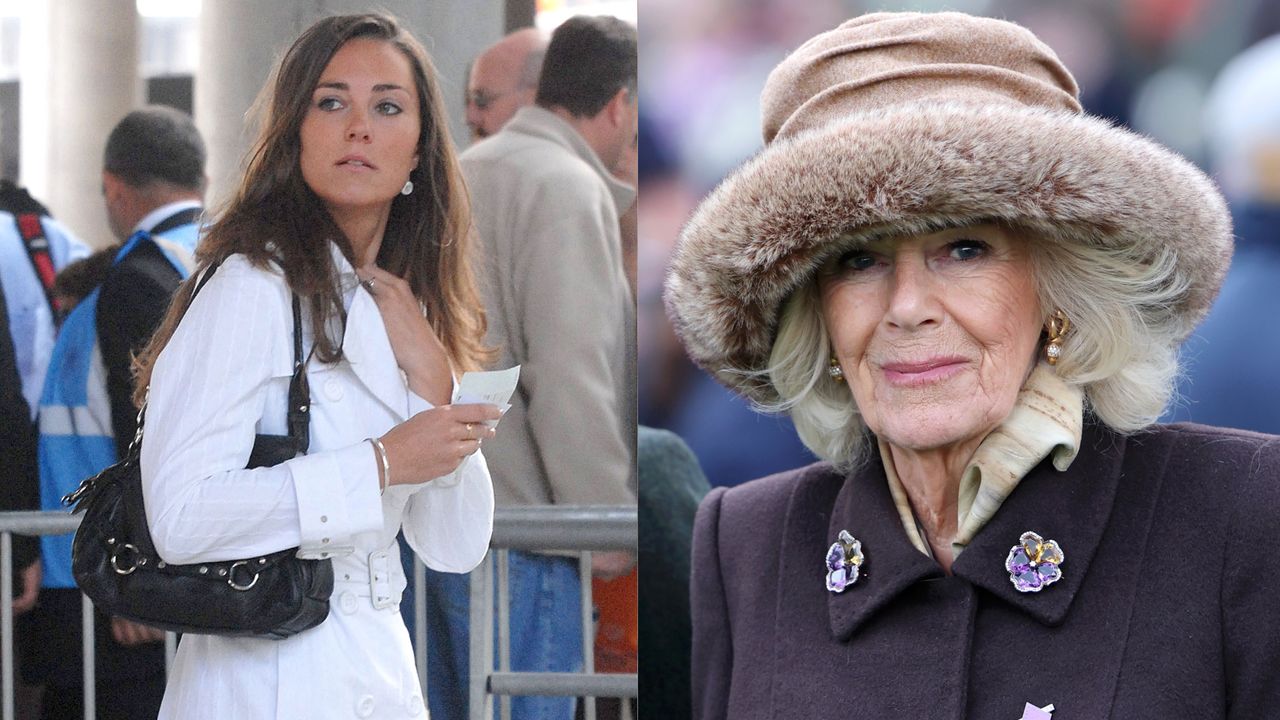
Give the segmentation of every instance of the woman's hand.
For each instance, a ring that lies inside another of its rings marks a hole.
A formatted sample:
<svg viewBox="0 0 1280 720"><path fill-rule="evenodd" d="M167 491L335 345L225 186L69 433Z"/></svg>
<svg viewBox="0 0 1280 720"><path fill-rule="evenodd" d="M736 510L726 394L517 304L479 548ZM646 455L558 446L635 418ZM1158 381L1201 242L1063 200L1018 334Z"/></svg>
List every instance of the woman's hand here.
<svg viewBox="0 0 1280 720"><path fill-rule="evenodd" d="M138 623L119 617L111 618L112 636L118 644L126 646L135 646L147 643L156 642L164 640L165 634L163 630Z"/></svg>
<svg viewBox="0 0 1280 720"><path fill-rule="evenodd" d="M366 290L371 294L379 309L398 365L407 375L410 389L436 406L443 406L449 401L452 384L452 373L446 349L423 314L419 301L405 280L372 264L358 268L357 274Z"/></svg>
<svg viewBox="0 0 1280 720"><path fill-rule="evenodd" d="M444 405L419 413L395 427L380 438L385 448L390 469L390 485L418 484L452 473L464 459L480 448L483 440L495 437L495 431L483 423L501 418L499 407L489 404L460 404L456 405Z"/></svg>

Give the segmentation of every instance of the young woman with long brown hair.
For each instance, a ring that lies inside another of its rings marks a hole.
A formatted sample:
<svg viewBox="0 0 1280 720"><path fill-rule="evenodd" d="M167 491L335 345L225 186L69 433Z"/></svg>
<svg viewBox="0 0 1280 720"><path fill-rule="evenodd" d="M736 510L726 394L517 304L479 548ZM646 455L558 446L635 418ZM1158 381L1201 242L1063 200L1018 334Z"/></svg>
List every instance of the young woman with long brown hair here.
<svg viewBox="0 0 1280 720"><path fill-rule="evenodd" d="M139 400L150 387L141 465L149 525L158 552L167 562L188 564L251 557L298 546L300 557L332 559L336 582L327 621L285 640L186 635L172 670L160 716L166 718L413 717L424 708L398 600L404 585L395 537L401 527L418 556L435 569L464 573L484 556L492 529L493 496L488 471L478 450L500 412L492 405L450 405L452 379L485 362L484 321L469 262L469 214L432 67L420 44L385 16L326 17L304 32L283 59L266 98L264 124L237 193L198 248L201 264L139 362ZM310 396L308 453L272 467L246 469L256 434L286 435L285 410L294 361L292 293L300 298ZM195 281L213 273L192 299Z"/></svg>

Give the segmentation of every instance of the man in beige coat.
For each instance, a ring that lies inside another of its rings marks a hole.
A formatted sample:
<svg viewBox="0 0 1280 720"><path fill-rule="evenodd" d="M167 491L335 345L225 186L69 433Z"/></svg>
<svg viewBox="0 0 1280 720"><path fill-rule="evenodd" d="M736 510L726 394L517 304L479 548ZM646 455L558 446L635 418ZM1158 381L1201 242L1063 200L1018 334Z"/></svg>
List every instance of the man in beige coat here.
<svg viewBox="0 0 1280 720"><path fill-rule="evenodd" d="M499 367L522 364L521 380L499 435L485 446L498 506L634 504L635 423L633 371L634 306L623 268L618 216L634 202L635 190L611 175L636 137L636 29L615 18L578 16L558 27L547 49L535 105L521 109L496 135L469 148L461 158L483 251L479 270L488 316L488 342L500 350ZM511 551L510 556L511 610L511 669L570 672L582 668L580 586L574 558ZM467 694L467 578L433 573L428 584L431 713L437 719L465 718ZM514 698L513 718L572 718L572 699L548 697ZM632 560L626 553L594 553L592 566L598 576L626 572Z"/></svg>

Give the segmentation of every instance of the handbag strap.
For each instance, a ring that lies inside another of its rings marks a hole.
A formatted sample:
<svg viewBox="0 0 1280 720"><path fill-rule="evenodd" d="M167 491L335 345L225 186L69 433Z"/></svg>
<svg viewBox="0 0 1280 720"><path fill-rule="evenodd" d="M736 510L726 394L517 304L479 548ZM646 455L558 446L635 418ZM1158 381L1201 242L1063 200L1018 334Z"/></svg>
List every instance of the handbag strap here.
<svg viewBox="0 0 1280 720"><path fill-rule="evenodd" d="M288 394L287 425L289 436L293 441L298 452L305 454L309 447L309 422L310 400L309 385L305 369L305 359L303 355L301 307L298 294L292 293L294 364L294 371Z"/></svg>
<svg viewBox="0 0 1280 720"><path fill-rule="evenodd" d="M309 423L310 397L302 348L302 329L300 300L296 293L292 294L294 367L289 390L289 403L286 416L289 433L287 437L294 451L294 455L306 452L309 446ZM138 466L140 462L140 450L148 401L145 397L137 417L137 429L125 455L119 464ZM77 513L82 509L79 501L94 492L99 478L103 477L104 472L84 480L77 489L63 496L62 503L66 506L74 506ZM192 301L210 279L220 263L214 261L192 290ZM143 525L144 532L134 534L139 540L149 545L149 536ZM144 547L144 551L154 555L154 548ZM136 507L143 507L139 497Z"/></svg>
<svg viewBox="0 0 1280 720"><path fill-rule="evenodd" d="M286 415L288 428L286 451L292 450L291 456L306 452L309 445L309 421L310 399L302 347L302 328L300 299L296 293L291 293L292 300L293 328L294 370L289 389L289 404ZM126 483L122 490L130 498L124 504L132 542L143 556L137 562L144 563L147 557L158 557L146 523L140 476L140 452L144 414L147 402L145 400L139 415L138 430L130 447L126 462L136 464L132 482ZM197 283L192 294L192 301L211 277L219 264L213 263L207 272ZM257 436L255 440L255 446L265 436Z"/></svg>
<svg viewBox="0 0 1280 720"><path fill-rule="evenodd" d="M302 323L300 299L296 293L291 293L293 322L293 353L294 357L293 374L290 382L286 420L288 435L297 453L305 454L309 447L309 422L310 400L309 385L305 370L305 360L303 354ZM136 462L139 458L147 400L145 398L138 414L137 430L125 456ZM214 261L195 285L191 297L191 303L210 279L222 261Z"/></svg>

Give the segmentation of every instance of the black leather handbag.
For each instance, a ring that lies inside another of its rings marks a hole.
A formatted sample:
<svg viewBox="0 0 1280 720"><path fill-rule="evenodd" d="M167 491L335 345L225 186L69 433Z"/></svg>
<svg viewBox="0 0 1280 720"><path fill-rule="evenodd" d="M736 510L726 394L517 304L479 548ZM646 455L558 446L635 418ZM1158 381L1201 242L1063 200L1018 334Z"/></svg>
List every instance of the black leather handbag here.
<svg viewBox="0 0 1280 720"><path fill-rule="evenodd" d="M146 521L139 463L145 404L139 414L137 431L124 459L85 481L62 502L85 514L72 542L72 571L78 585L100 611L170 631L199 634L285 638L315 626L327 619L334 578L331 560L298 559L297 547L254 558L187 565L166 564L155 551ZM257 435L247 467L273 466L307 451L309 444L309 391L302 352L300 303L293 295L294 371L289 387L288 436ZM193 299L216 269L216 264L202 277L193 292Z"/></svg>

